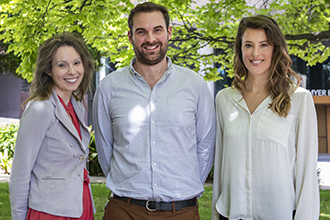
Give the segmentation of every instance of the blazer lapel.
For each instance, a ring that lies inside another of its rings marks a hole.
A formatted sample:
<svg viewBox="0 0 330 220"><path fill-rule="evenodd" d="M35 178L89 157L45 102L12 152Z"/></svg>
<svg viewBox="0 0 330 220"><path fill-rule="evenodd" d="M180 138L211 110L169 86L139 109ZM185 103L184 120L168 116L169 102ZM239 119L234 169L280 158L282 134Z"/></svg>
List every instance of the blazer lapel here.
<svg viewBox="0 0 330 220"><path fill-rule="evenodd" d="M82 144L87 141L85 140L83 143L77 131L67 113L64 107L59 100L55 91L53 90L51 97L52 103L54 104L55 108L55 117L57 117L59 121L63 124L63 126L67 128L67 129L77 140L80 144L81 147L83 151L86 151L86 145ZM82 133L82 138L84 139L86 135L83 135ZM85 130L85 128L80 130L83 132L82 130ZM77 116L78 118L78 114L76 112ZM77 119L80 120L80 119L81 118ZM72 97L71 100L72 102Z"/></svg>
<svg viewBox="0 0 330 220"><path fill-rule="evenodd" d="M90 138L89 130L86 124L84 119L85 113L85 109L82 103L76 101L74 97L72 95L71 100L71 102L81 126L81 132L82 140L78 140L82 142L82 149L85 151L87 148L89 144Z"/></svg>

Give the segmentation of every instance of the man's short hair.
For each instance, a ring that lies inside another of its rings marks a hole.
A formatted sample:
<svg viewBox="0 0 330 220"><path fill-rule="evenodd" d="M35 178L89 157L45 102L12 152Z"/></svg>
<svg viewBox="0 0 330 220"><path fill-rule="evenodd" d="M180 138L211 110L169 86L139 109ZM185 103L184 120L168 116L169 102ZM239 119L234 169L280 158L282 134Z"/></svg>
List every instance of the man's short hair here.
<svg viewBox="0 0 330 220"><path fill-rule="evenodd" d="M163 14L166 25L166 30L168 30L169 26L169 22L170 20L168 10L164 6L150 2L145 2L143 3L137 4L131 11L128 20L128 25L131 32L133 34L132 30L133 28L133 18L136 14L141 13L148 13L158 11L162 13Z"/></svg>

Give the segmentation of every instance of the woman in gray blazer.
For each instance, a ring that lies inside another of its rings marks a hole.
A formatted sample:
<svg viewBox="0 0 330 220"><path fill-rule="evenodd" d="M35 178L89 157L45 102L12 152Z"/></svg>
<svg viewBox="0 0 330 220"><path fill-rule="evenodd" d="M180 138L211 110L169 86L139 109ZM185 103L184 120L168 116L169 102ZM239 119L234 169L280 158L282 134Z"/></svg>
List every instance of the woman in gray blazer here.
<svg viewBox="0 0 330 220"><path fill-rule="evenodd" d="M86 161L89 151L88 146L90 138L89 132L84 120L85 109L81 102L86 91L89 87L94 69L92 57L85 44L82 40L74 37L69 33L64 33L46 40L39 50L34 78L31 85L29 98L25 101L26 107L21 119L16 144L9 185L12 216L12 220L37 219L84 219L93 220L93 204L86 165Z"/></svg>

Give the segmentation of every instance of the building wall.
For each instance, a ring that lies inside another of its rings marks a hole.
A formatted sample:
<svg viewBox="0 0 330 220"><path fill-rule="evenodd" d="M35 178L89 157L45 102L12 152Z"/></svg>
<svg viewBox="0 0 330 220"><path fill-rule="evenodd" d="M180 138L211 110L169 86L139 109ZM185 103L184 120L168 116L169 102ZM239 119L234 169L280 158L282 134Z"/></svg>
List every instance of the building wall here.
<svg viewBox="0 0 330 220"><path fill-rule="evenodd" d="M24 110L21 106L24 101L30 96L29 91L28 93L29 86L26 81L16 77L10 74L0 75L0 118L9 118L20 119ZM91 123L89 119L89 116L91 112L91 109L85 112L85 124L90 125ZM87 93L84 97L84 101L88 107L91 107L91 103L93 100L89 100Z"/></svg>
<svg viewBox="0 0 330 220"><path fill-rule="evenodd" d="M4 75L0 75L0 117L16 118L20 118L20 114L21 92L21 79L18 78L10 74L6 74Z"/></svg>

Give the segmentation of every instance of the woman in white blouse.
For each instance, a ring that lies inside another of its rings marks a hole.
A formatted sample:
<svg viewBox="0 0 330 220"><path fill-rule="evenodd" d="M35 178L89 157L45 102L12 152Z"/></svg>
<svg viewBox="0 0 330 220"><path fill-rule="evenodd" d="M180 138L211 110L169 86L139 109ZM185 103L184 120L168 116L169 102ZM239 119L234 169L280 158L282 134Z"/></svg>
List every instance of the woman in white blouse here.
<svg viewBox="0 0 330 220"><path fill-rule="evenodd" d="M240 22L235 44L235 51L234 68L235 76L231 87L221 90L216 97L217 123L217 131L212 212L212 220L224 219L263 220L317 220L319 215L319 196L317 176L318 139L317 132L317 122L314 104L311 94L306 90L298 86L300 81L299 77L290 67L292 62L289 56L285 39L277 23L272 18L261 15L244 18Z"/></svg>

